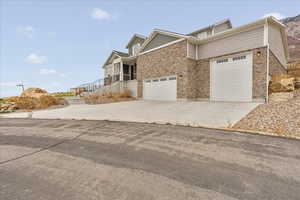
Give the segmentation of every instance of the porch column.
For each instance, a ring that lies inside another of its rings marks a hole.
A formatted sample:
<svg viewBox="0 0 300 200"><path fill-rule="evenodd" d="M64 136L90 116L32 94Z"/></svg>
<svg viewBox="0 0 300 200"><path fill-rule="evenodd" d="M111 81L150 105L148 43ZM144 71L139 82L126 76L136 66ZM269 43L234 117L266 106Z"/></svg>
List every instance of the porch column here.
<svg viewBox="0 0 300 200"><path fill-rule="evenodd" d="M114 63L112 63L112 84L114 81L114 75L115 67Z"/></svg>
<svg viewBox="0 0 300 200"><path fill-rule="evenodd" d="M131 73L132 65L129 65L129 80L132 80Z"/></svg>
<svg viewBox="0 0 300 200"><path fill-rule="evenodd" d="M123 63L121 59L120 64L120 81L123 81Z"/></svg>

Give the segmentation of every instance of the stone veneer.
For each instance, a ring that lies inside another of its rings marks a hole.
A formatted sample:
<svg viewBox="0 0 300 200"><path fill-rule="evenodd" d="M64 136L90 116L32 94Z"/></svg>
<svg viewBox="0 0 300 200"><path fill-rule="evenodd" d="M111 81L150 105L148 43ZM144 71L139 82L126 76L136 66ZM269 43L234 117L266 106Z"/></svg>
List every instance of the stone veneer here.
<svg viewBox="0 0 300 200"><path fill-rule="evenodd" d="M196 61L186 57L186 51L187 45L185 40L171 45L139 56L137 60L137 69L138 91L138 97L142 99L143 93L143 80L152 78L156 78L164 76L177 75L177 99L209 99L210 95L210 59L213 58L204 59ZM267 94L267 51L266 47L246 51L244 52L253 51L253 99L265 99ZM239 52L225 56L232 56L243 52Z"/></svg>
<svg viewBox="0 0 300 200"><path fill-rule="evenodd" d="M287 72L287 70L281 63L273 53L270 49L270 52L269 57L270 55L269 64L269 73L270 75L277 74L286 74Z"/></svg>

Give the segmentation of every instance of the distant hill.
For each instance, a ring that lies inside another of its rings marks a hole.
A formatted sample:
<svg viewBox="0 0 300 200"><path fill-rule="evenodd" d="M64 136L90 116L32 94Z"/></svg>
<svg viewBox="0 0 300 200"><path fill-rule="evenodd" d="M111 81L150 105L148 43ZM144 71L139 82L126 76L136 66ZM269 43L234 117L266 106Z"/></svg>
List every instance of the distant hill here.
<svg viewBox="0 0 300 200"><path fill-rule="evenodd" d="M286 18L280 21L287 26L287 30L288 40L289 50L290 62L297 61L299 61L300 59L300 15L298 15L298 16Z"/></svg>

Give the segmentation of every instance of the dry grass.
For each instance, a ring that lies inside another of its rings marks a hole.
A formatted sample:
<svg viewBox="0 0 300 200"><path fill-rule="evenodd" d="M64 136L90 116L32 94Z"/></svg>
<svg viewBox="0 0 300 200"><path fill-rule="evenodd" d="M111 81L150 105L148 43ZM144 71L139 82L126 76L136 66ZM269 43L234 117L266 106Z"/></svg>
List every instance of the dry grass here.
<svg viewBox="0 0 300 200"><path fill-rule="evenodd" d="M16 100L20 97L17 96L14 96L10 97L4 98L4 101L12 102L16 102Z"/></svg>
<svg viewBox="0 0 300 200"><path fill-rule="evenodd" d="M29 111L36 109L45 109L55 105L67 105L67 101L65 99L61 98L56 98L50 95L44 95L39 98L31 97L18 97L13 101L15 102L18 109Z"/></svg>
<svg viewBox="0 0 300 200"><path fill-rule="evenodd" d="M90 104L101 104L117 102L130 101L134 100L136 99L131 96L131 91L129 90L125 90L124 92L118 93L113 93L97 94L93 94L89 96L85 97L84 96L85 103Z"/></svg>
<svg viewBox="0 0 300 200"><path fill-rule="evenodd" d="M31 110L36 109L38 104L39 104L39 102L37 98L29 97L21 97L17 98L15 102L16 102L17 109L18 108L24 110Z"/></svg>

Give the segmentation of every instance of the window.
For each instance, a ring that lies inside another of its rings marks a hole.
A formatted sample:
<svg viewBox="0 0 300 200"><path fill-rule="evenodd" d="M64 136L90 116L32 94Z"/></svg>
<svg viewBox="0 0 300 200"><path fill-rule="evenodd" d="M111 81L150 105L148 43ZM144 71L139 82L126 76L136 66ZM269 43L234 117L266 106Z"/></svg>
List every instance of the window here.
<svg viewBox="0 0 300 200"><path fill-rule="evenodd" d="M138 54L140 47L140 43L137 43L133 45L132 48L132 55L134 56Z"/></svg>
<svg viewBox="0 0 300 200"><path fill-rule="evenodd" d="M169 80L176 80L176 77L170 77Z"/></svg>
<svg viewBox="0 0 300 200"><path fill-rule="evenodd" d="M246 59L246 56L236 56L238 57L233 57L233 61L236 61Z"/></svg>
<svg viewBox="0 0 300 200"><path fill-rule="evenodd" d="M168 79L166 78L161 78L160 81L166 81Z"/></svg>
<svg viewBox="0 0 300 200"><path fill-rule="evenodd" d="M217 60L218 65L220 63L222 63L228 62L228 61L227 57L226 59L223 59Z"/></svg>
<svg viewBox="0 0 300 200"><path fill-rule="evenodd" d="M151 83L151 80L146 80L146 83Z"/></svg>
<svg viewBox="0 0 300 200"><path fill-rule="evenodd" d="M153 82L158 82L159 80L158 79L154 79Z"/></svg>

